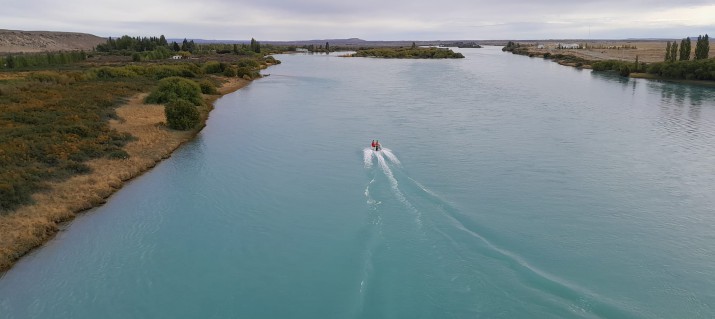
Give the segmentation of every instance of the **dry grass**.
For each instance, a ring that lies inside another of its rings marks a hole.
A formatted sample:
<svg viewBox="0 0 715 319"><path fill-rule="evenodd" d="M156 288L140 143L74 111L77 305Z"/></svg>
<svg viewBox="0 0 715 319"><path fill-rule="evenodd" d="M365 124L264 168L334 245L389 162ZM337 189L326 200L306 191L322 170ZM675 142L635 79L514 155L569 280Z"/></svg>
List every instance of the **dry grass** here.
<svg viewBox="0 0 715 319"><path fill-rule="evenodd" d="M116 109L119 120L112 120L109 125L118 131L131 133L137 139L123 147L130 157L126 159L110 159L104 158L92 160L86 163L92 168L92 174L75 176L63 182L50 184L49 190L32 195L36 204L22 207L10 214L0 217L0 271L9 269L16 260L48 240L58 231L58 224L72 219L77 213L105 203L108 197L122 186L124 182L139 175L153 166L162 159L169 157L171 153L183 143L191 139L201 128L191 131L175 131L164 127L164 107L160 105L146 105L142 102L146 94L140 94L133 97L124 105ZM235 91L251 82L241 79L231 79L223 84L218 90L222 95ZM212 103L220 96L205 96L208 102Z"/></svg>
<svg viewBox="0 0 715 319"><path fill-rule="evenodd" d="M637 55L640 62L650 63L663 61L665 56L665 50L667 45L666 41L583 41L562 41L562 43L586 43L591 47L595 47L590 49L542 49L530 48L528 51L541 54L545 53L571 55L588 60L610 60L635 61ZM539 44L544 44L547 48L556 46L559 42L539 42ZM606 48L611 47L635 46L637 49L626 49ZM715 46L711 45L710 56L714 56L715 52ZM691 54L694 54L694 50L695 42L692 43L693 48Z"/></svg>

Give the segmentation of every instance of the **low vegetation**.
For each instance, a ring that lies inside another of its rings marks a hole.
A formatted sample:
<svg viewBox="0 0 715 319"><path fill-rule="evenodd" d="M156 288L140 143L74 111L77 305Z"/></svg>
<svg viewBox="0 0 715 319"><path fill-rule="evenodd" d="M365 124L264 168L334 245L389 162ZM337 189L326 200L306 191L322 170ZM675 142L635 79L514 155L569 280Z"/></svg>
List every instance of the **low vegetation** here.
<svg viewBox="0 0 715 319"><path fill-rule="evenodd" d="M680 80L715 81L715 59L709 57L709 35L698 37L694 51L691 47L691 38L683 38L678 45L676 41L667 43L665 50L665 57L663 62L649 63L639 62L637 55L635 61L609 60L592 61L571 55L533 52L527 47L511 41L501 51L530 56L539 56L557 61L562 64L572 65L578 67L590 67L595 71L614 71L623 76L629 76L633 73L647 73L652 78Z"/></svg>
<svg viewBox="0 0 715 319"><path fill-rule="evenodd" d="M88 56L84 51L75 51L73 52L55 52L41 53L19 54L11 54L0 58L0 70L5 69L5 70L20 69L39 68L65 65L86 60Z"/></svg>
<svg viewBox="0 0 715 319"><path fill-rule="evenodd" d="M157 87L149 94L145 100L146 103L159 104L167 104L179 100L187 101L193 105L202 105L203 103L201 88L197 82L177 76L173 76L160 80Z"/></svg>
<svg viewBox="0 0 715 319"><path fill-rule="evenodd" d="M116 39L110 39L90 55L80 52L63 52L7 55L0 58L0 215L8 214L18 207L32 202L32 194L46 188L49 182L61 181L75 175L88 173L90 169L84 162L96 158L125 159L128 155L122 147L134 137L111 130L108 120L117 118L114 109L128 98L142 92L150 92L145 102L166 104L167 127L184 131L197 127L200 121L198 106L205 104L202 94L217 94L217 83L228 77L251 79L260 77L259 70L269 65L281 63L272 57L263 57L263 49L257 41L245 46L249 52L242 51L241 45L225 56L187 40L180 47L195 58L176 61L167 59L177 53L173 48L175 43L167 43L163 36L158 38L133 38L126 36ZM130 60L116 60L111 57L137 57ZM99 58L121 62L97 63Z"/></svg>
<svg viewBox="0 0 715 319"><path fill-rule="evenodd" d="M423 47L413 47L409 48L384 48L362 49L356 50L358 51L350 56L355 57L374 57L379 58L412 59L436 59L459 58L465 58L461 53L457 53L447 48Z"/></svg>
<svg viewBox="0 0 715 319"><path fill-rule="evenodd" d="M167 103L165 109L165 113L168 127L177 130L189 130L194 128L199 124L200 118L200 112L194 104L186 100L178 99Z"/></svg>
<svg viewBox="0 0 715 319"><path fill-rule="evenodd" d="M67 72L44 71L22 75L0 81L0 214L8 212L21 205L31 202L31 195L44 187L46 182L63 180L73 175L89 172L89 167L84 164L86 160L102 157L117 157L125 143L131 140L131 136L119 133L110 129L106 120L115 117L113 109L125 97L141 92L151 82L141 78L129 80L106 79L94 77L92 72Z"/></svg>

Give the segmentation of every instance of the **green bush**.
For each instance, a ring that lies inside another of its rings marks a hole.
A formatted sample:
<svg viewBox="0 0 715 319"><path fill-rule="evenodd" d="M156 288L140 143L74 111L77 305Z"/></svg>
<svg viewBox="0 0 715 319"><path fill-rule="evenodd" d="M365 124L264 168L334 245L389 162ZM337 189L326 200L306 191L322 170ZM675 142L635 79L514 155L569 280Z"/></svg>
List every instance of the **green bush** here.
<svg viewBox="0 0 715 319"><path fill-rule="evenodd" d="M229 66L224 70L223 75L227 77L235 77L237 74L236 68L233 66Z"/></svg>
<svg viewBox="0 0 715 319"><path fill-rule="evenodd" d="M36 81L46 83L67 84L75 81L73 78L66 75L51 71L42 71L36 72L31 74L28 78Z"/></svg>
<svg viewBox="0 0 715 319"><path fill-rule="evenodd" d="M157 88L149 94L145 100L146 103L151 103L164 104L178 100L185 100L195 105L202 105L201 88L199 84L191 80L179 77L169 77L160 80Z"/></svg>
<svg viewBox="0 0 715 319"><path fill-rule="evenodd" d="M205 79L199 82L200 87L203 94L218 94L218 92L216 86L211 80ZM231 68L227 68L228 71Z"/></svg>
<svg viewBox="0 0 715 319"><path fill-rule="evenodd" d="M108 158L115 159L125 159L129 158L129 154L125 151L120 149L110 152L107 156Z"/></svg>
<svg viewBox="0 0 715 319"><path fill-rule="evenodd" d="M619 74L622 76L627 77L629 76L631 72L631 68L627 65L623 64L619 66Z"/></svg>
<svg viewBox="0 0 715 319"><path fill-rule="evenodd" d="M237 63L238 67L257 68L261 67L260 66L260 64L258 61L251 59L242 59Z"/></svg>
<svg viewBox="0 0 715 319"><path fill-rule="evenodd" d="M260 74L256 71L248 67L239 67L236 73L238 77L252 79L260 77Z"/></svg>
<svg viewBox="0 0 715 319"><path fill-rule="evenodd" d="M180 130L188 130L194 128L199 122L200 118L200 114L197 108L190 102L183 100L176 100L167 104L165 111L168 126L173 129Z"/></svg>
<svg viewBox="0 0 715 319"><path fill-rule="evenodd" d="M224 72L225 68L226 68L226 64L224 63L213 61L209 61L204 64L202 68L203 72L207 74L218 74Z"/></svg>
<svg viewBox="0 0 715 319"><path fill-rule="evenodd" d="M102 79L127 78L132 78L137 77L140 75L130 68L126 67L110 67L104 66L106 67L102 67L90 70L90 72L95 78Z"/></svg>

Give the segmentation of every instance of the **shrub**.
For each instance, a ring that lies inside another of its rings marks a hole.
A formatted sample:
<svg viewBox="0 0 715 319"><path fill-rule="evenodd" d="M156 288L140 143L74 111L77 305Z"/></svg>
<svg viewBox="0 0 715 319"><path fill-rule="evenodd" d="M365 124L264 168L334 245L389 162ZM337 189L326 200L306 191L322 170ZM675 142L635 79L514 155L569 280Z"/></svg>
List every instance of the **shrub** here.
<svg viewBox="0 0 715 319"><path fill-rule="evenodd" d="M215 84L211 81L207 79L204 79L199 82L200 87L203 94L217 94L218 92ZM227 68L228 71L231 68Z"/></svg>
<svg viewBox="0 0 715 319"><path fill-rule="evenodd" d="M274 56L268 56L264 58L264 61L268 63L275 64L280 64L281 62L273 57Z"/></svg>
<svg viewBox="0 0 715 319"><path fill-rule="evenodd" d="M90 167L83 163L72 161L66 161L66 162L62 164L62 169L71 172L75 174L86 174L90 172L92 172L91 171Z"/></svg>
<svg viewBox="0 0 715 319"><path fill-rule="evenodd" d="M178 100L185 100L196 105L202 105L201 88L198 83L181 77L169 77L160 80L158 86L145 100L146 103L153 103L164 104Z"/></svg>
<svg viewBox="0 0 715 319"><path fill-rule="evenodd" d="M255 68L253 69L258 68L260 67L260 63L258 61L251 59L242 59L236 64L240 67Z"/></svg>
<svg viewBox="0 0 715 319"><path fill-rule="evenodd" d="M620 65L619 69L619 73L621 76L628 77L631 72L631 70L629 66L627 65Z"/></svg>
<svg viewBox="0 0 715 319"><path fill-rule="evenodd" d="M236 68L232 66L229 66L224 70L223 75L227 77L235 77L237 74Z"/></svg>
<svg viewBox="0 0 715 319"><path fill-rule="evenodd" d="M37 72L30 74L29 78L36 81L46 83L66 84L74 82L74 78L70 77L66 75L51 71L40 71L42 72Z"/></svg>
<svg viewBox="0 0 715 319"><path fill-rule="evenodd" d="M204 64L202 68L205 74L218 74L224 72L226 65L227 64L214 61L209 61Z"/></svg>
<svg viewBox="0 0 715 319"><path fill-rule="evenodd" d="M168 126L173 129L180 130L188 130L194 128L199 123L200 117L198 109L190 102L183 100L175 100L166 105L165 112Z"/></svg>
<svg viewBox="0 0 715 319"><path fill-rule="evenodd" d="M121 150L115 150L111 152L107 155L108 158L115 159L125 159L129 158L129 154L125 151L120 149Z"/></svg>
<svg viewBox="0 0 715 319"><path fill-rule="evenodd" d="M101 79L126 78L133 78L139 76L135 71L129 68L125 67L108 67L104 66L106 67L101 67L90 71L96 78Z"/></svg>
<svg viewBox="0 0 715 319"><path fill-rule="evenodd" d="M245 79L246 78L251 79L255 78L259 76L258 72L257 72L250 68L246 67L239 67L237 70L237 76Z"/></svg>

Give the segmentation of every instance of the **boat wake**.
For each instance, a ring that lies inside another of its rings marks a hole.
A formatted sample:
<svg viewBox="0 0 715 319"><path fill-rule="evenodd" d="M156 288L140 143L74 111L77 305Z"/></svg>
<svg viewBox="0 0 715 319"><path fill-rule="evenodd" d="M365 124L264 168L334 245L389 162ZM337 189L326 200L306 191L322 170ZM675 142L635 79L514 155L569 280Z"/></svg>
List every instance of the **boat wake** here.
<svg viewBox="0 0 715 319"><path fill-rule="evenodd" d="M376 227L366 250L366 270L360 283L361 301L369 293L371 273L381 271L375 268L373 259L377 249L398 239L395 234L400 233L399 242L404 242L406 234L412 234L410 240L421 244L424 255L434 257L434 262L445 261L450 263L436 266L450 268L439 275L445 276L434 284L449 282L453 291L472 291L474 283L507 271L513 272L519 287L539 294L540 299L566 314L586 318L619 317L638 318L628 307L559 276L539 268L522 256L496 243L486 228L482 227L446 199L412 178L405 172L399 159L390 149L384 148L378 152L366 147L363 151L364 168L371 175L364 193L371 211L371 226ZM404 219L395 211L379 205L389 205L390 201L397 203L413 217L413 231L409 231ZM503 266L498 269L480 269L473 266L480 264L480 260L496 260ZM505 287L491 287L497 291ZM468 297L466 293L455 297Z"/></svg>

